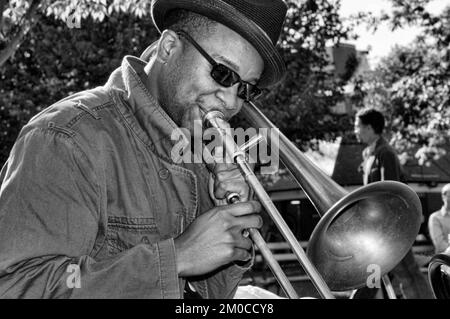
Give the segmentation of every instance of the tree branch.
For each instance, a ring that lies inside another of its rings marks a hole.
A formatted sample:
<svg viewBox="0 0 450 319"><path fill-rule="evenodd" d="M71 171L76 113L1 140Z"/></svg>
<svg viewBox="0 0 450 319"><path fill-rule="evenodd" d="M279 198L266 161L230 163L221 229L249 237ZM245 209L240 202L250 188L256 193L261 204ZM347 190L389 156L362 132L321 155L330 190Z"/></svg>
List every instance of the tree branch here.
<svg viewBox="0 0 450 319"><path fill-rule="evenodd" d="M0 41L3 37L3 32L4 22L3 13L7 4L9 0L0 0Z"/></svg>
<svg viewBox="0 0 450 319"><path fill-rule="evenodd" d="M0 51L0 67L9 59L20 46L29 30L34 26L38 19L36 14L40 1L36 0L32 0L30 6L21 21L24 21L23 25L19 26L18 31L11 38L9 42L6 46L6 48Z"/></svg>

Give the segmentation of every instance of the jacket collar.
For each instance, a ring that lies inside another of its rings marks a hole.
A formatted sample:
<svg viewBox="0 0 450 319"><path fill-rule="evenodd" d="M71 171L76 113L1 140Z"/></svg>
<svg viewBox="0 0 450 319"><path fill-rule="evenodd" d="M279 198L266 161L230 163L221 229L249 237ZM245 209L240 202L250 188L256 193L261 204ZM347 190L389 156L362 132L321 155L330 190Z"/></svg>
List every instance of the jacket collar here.
<svg viewBox="0 0 450 319"><path fill-rule="evenodd" d="M124 117L127 123L136 134L152 151L156 151L159 155L169 162L173 162L170 157L171 151L176 141L171 141L171 135L178 127L150 93L146 87L143 80L147 76L143 70L147 62L133 56L125 56L122 61L121 67L115 70L104 87L109 91L113 98L117 107Z"/></svg>
<svg viewBox="0 0 450 319"><path fill-rule="evenodd" d="M365 148L364 153L368 156L370 156L376 154L379 149L383 146L387 144L387 142L381 135L378 139Z"/></svg>

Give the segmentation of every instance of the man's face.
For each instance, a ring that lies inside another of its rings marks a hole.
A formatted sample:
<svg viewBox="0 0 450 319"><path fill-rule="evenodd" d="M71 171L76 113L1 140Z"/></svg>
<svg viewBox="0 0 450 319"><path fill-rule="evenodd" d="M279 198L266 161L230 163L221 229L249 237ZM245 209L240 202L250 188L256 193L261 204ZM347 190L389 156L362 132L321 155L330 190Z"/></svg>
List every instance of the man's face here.
<svg viewBox="0 0 450 319"><path fill-rule="evenodd" d="M183 51L173 58L173 66L164 79L161 89L166 94L162 94L163 98L160 102L175 122L180 126L193 130L194 121L198 123L204 114L211 110L220 110L228 120L240 111L244 101L237 96L238 83L231 87L224 87L217 83L210 75L212 65L190 43L181 37L179 37L183 47ZM243 38L232 30L218 23L216 32L206 37L194 37L198 43L216 62L221 63L238 73L242 80L253 84L257 82L263 71L264 63L258 52Z"/></svg>
<svg viewBox="0 0 450 319"><path fill-rule="evenodd" d="M354 132L358 141L365 144L370 144L371 140L373 139L374 133L373 129L370 125L366 125L362 123L359 117L356 117L355 120L354 128Z"/></svg>

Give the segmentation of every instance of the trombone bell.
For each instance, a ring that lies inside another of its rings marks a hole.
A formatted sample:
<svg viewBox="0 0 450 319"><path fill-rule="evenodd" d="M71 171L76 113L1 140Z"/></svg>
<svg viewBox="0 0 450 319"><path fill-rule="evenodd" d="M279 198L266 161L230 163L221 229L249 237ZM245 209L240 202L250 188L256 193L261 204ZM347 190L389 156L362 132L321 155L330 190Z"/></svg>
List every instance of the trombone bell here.
<svg viewBox="0 0 450 319"><path fill-rule="evenodd" d="M382 276L394 268L404 257L412 246L419 230L421 222L421 206L420 201L414 191L407 186L398 182L389 181L370 184L351 193L340 200L325 213L314 230L309 242L308 255L321 273L330 288L335 291L342 291L360 288L369 284L372 277L378 272Z"/></svg>
<svg viewBox="0 0 450 319"><path fill-rule="evenodd" d="M312 235L308 244L308 256L331 290L342 291L360 288L366 285L372 271L378 267L380 278L395 267L404 257L412 246L419 231L422 217L421 203L416 193L407 185L392 181L377 182L358 189L350 194L317 167L285 136L279 131L279 141L269 141L273 147L278 147L281 160L289 170L322 217ZM241 111L248 122L255 128L277 129L252 102L245 104Z"/></svg>

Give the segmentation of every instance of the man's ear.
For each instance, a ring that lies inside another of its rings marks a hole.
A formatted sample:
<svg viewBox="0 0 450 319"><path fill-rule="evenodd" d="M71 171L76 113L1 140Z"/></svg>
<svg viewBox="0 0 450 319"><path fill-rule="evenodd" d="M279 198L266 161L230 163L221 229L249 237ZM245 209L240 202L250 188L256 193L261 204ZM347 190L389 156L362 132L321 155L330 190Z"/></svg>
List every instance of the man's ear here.
<svg viewBox="0 0 450 319"><path fill-rule="evenodd" d="M182 49L182 43L177 33L171 30L164 30L161 35L158 45L157 52L157 61L163 64L167 64L170 58L180 50Z"/></svg>

